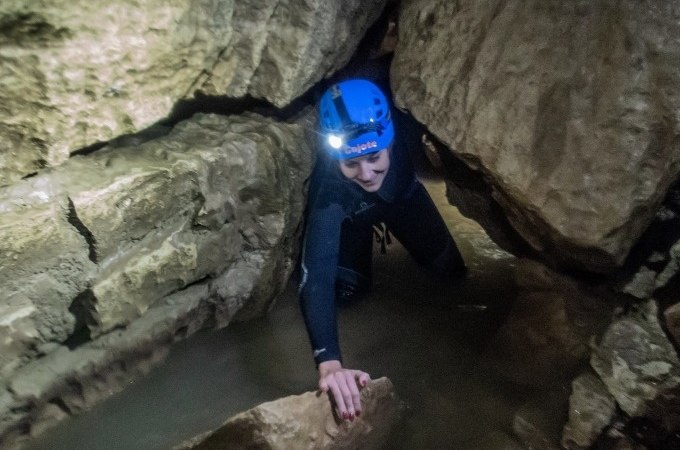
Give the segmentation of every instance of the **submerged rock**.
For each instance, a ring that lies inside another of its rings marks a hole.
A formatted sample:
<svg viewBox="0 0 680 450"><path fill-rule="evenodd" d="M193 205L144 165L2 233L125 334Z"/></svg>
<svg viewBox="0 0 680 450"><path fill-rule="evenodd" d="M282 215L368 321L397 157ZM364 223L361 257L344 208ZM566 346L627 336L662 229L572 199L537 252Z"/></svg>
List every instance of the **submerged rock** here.
<svg viewBox="0 0 680 450"><path fill-rule="evenodd" d="M600 379L591 372L586 372L575 379L572 383L572 392L569 402L569 420L564 428L562 438L562 447L571 450L579 450L591 448L603 429L611 424L616 413L616 402Z"/></svg>
<svg viewBox="0 0 680 450"><path fill-rule="evenodd" d="M527 386L549 386L566 379L588 361L590 354L590 342L592 338L602 332L611 319L612 305L583 283L553 271L540 263L526 259L521 259L516 262L515 278L519 288L517 297L512 301L512 307L500 328L495 333L487 351L499 373L517 383Z"/></svg>
<svg viewBox="0 0 680 450"><path fill-rule="evenodd" d="M336 417L327 395L316 392L309 392L301 395L287 397L262 404L231 418L218 430L196 437L172 450L198 450L221 449L225 450L256 449L268 450L307 449L378 449L382 448L392 428L399 418L401 406L390 380L385 377L370 382L361 392L362 414L352 422L344 422Z"/></svg>

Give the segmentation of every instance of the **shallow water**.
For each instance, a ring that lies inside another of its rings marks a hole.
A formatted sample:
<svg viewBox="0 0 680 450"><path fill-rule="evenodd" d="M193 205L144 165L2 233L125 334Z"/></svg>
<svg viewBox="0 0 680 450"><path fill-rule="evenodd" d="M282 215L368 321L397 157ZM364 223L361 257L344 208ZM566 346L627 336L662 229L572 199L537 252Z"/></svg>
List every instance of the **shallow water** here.
<svg viewBox="0 0 680 450"><path fill-rule="evenodd" d="M428 189L443 213L470 269L467 279L444 287L418 267L397 242L388 248L387 256L376 253L373 292L367 297L340 309L340 333L346 366L364 369L374 377L389 376L406 407L404 418L387 449L528 449L512 436L514 412L528 404L538 404L537 413L547 416L562 414L552 410L542 386L519 386L508 379L495 361L489 361L488 342L510 309L517 290L513 278L514 258L497 248L474 222L462 218L444 199L444 183L428 182ZM269 400L314 389L317 381L310 349L292 283L266 318L243 324L234 324L222 331L200 333L176 345L165 363L121 392L82 415L65 421L34 439L25 449L168 449L189 437L218 426L233 414Z"/></svg>

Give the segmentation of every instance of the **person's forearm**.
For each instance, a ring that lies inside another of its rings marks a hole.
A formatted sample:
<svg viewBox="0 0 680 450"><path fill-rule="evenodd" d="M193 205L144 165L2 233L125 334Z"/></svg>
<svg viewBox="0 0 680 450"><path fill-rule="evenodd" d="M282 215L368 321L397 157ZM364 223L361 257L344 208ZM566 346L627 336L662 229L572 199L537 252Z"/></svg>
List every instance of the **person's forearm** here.
<svg viewBox="0 0 680 450"><path fill-rule="evenodd" d="M317 364L330 360L341 360L341 355L338 337L336 311L334 300L334 291L327 286L323 286L314 281L304 287L301 293L301 307L306 327L312 347L314 359Z"/></svg>

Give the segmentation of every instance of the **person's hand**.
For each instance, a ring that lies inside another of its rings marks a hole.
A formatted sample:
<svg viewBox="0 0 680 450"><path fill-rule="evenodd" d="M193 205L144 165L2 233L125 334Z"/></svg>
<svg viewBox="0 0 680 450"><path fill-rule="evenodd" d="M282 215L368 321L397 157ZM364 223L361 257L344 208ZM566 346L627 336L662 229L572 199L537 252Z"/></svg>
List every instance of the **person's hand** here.
<svg viewBox="0 0 680 450"><path fill-rule="evenodd" d="M324 392L330 392L335 403L337 415L345 420L352 420L361 414L360 389L366 386L371 377L364 371L343 368L340 362L336 360L321 362L318 367L319 373L319 388Z"/></svg>

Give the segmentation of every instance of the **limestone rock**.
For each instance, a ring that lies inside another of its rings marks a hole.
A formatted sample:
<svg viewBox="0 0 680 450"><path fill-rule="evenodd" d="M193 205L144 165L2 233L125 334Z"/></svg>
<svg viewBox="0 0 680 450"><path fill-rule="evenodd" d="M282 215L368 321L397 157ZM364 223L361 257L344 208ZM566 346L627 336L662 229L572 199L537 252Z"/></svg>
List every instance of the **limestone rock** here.
<svg viewBox="0 0 680 450"><path fill-rule="evenodd" d="M591 372L587 372L578 376L572 383L572 392L569 402L569 421L564 427L562 439L562 447L569 450L588 449L592 446L604 428L610 425L616 413L616 402L600 379Z"/></svg>
<svg viewBox="0 0 680 450"><path fill-rule="evenodd" d="M591 355L591 365L598 374L623 411L630 416L640 416L650 413L650 403L656 399L670 395L677 401L677 392L680 385L680 361L674 349L660 326L655 302L651 300L640 304L635 311L614 321L607 330Z"/></svg>
<svg viewBox="0 0 680 450"><path fill-rule="evenodd" d="M378 18L388 0L328 2L321 0L267 0L254 2L235 2L232 24L234 31L234 39L211 70L205 82L200 86L200 90L211 95L225 95L238 97L249 94L255 97L265 99L279 107L283 107L323 78L343 67L349 60L366 30Z"/></svg>
<svg viewBox="0 0 680 450"><path fill-rule="evenodd" d="M399 22L399 40L391 72L396 105L409 111L460 158L483 173L492 187L491 196L504 210L513 228L537 251L555 264L606 273L622 263L631 247L651 221L671 183L680 175L680 119L677 107L680 102L680 72L676 71L680 55L680 2L616 1L609 0L564 2L557 0L463 2L410 0L402 3Z"/></svg>
<svg viewBox="0 0 680 450"><path fill-rule="evenodd" d="M670 285L672 281L676 280L680 275L680 239L669 249L669 260L667 264L659 274L655 281L655 288L658 289L664 288Z"/></svg>
<svg viewBox="0 0 680 450"><path fill-rule="evenodd" d="M265 1L201 0L144 1L118 0L104 4L81 0L65 3L53 0L37 3L16 0L6 0L0 6L0 172L0 187L47 166L55 166L65 161L72 151L143 129L168 116L179 100L191 100L196 92L237 97L249 94L283 107L315 83L347 62L365 31L379 15L386 0L334 2L315 0L271 0Z"/></svg>
<svg viewBox="0 0 680 450"><path fill-rule="evenodd" d="M9 376L32 358L55 351L71 337L87 328L87 336L94 339L116 328L126 327L157 306L172 318L187 305L172 302L172 293L203 285L191 303L197 316L191 332L201 327L207 316L198 312L209 302L217 324L224 327L242 310L245 318L264 312L291 274L304 202L304 182L310 171L311 156L303 123L284 124L253 114L241 116L198 115L179 125L168 135L136 146L107 148L89 155L75 157L59 167L0 190L0 210L4 210L0 248L7 257L0 261L0 291L6 296L0 308L1 376ZM173 318L149 335L165 341L180 327Z"/></svg>
<svg viewBox="0 0 680 450"><path fill-rule="evenodd" d="M664 317L666 321L666 326L670 334L673 338L676 347L680 347L680 301L664 311Z"/></svg>
<svg viewBox="0 0 680 450"><path fill-rule="evenodd" d="M0 101L4 106L0 115L3 140L0 185L36 170L45 165L56 165L68 158L70 151L141 129L166 116L176 101L185 96L202 69L215 63L220 51L230 43L232 31L230 22L234 1L228 0L189 2L184 0L162 1L120 1L103 4L88 1L34 3L10 0L0 5L0 23L4 24L0 42Z"/></svg>
<svg viewBox="0 0 680 450"><path fill-rule="evenodd" d="M623 273L628 275L621 280L619 289L642 300L654 297L661 304L666 305L678 302L677 287L680 282L680 183L676 183L670 190L663 204L656 214L653 222L638 241L628 257Z"/></svg>
<svg viewBox="0 0 680 450"><path fill-rule="evenodd" d="M334 416L328 396L313 392L287 397L262 404L231 418L219 429L206 435L202 435L174 449L176 450L241 449L350 449L357 448L366 449L381 448L399 416L401 406L391 382L386 377L371 381L362 391L361 398L363 408L361 416L349 423L343 423Z"/></svg>
<svg viewBox="0 0 680 450"><path fill-rule="evenodd" d="M88 256L88 243L73 222L72 210L65 196L51 194L49 185L36 182L29 188L22 186L0 192L0 255L0 380L40 351L42 346L49 342L64 341L75 328L75 319L68 309L73 299L85 289L94 276L95 266Z"/></svg>

